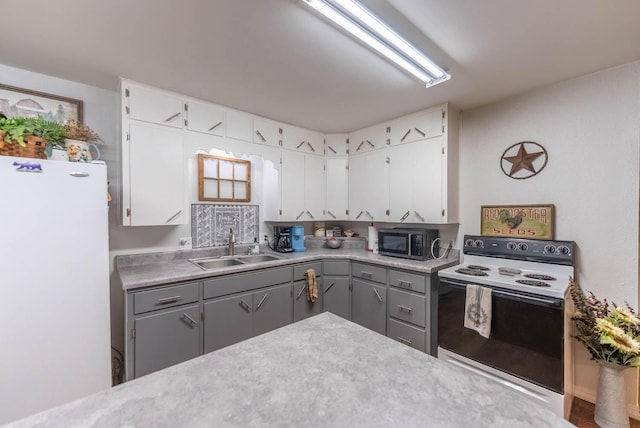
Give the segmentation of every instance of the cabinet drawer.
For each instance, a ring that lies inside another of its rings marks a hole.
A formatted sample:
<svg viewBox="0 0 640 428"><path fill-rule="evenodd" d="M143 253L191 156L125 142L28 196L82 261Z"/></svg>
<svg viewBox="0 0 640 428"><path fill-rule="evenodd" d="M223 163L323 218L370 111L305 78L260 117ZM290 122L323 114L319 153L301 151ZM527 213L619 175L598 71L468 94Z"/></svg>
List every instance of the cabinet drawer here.
<svg viewBox="0 0 640 428"><path fill-rule="evenodd" d="M323 268L323 275L340 275L349 276L349 261L325 261Z"/></svg>
<svg viewBox="0 0 640 428"><path fill-rule="evenodd" d="M354 262L352 265L352 277L364 279L381 283L386 285L387 272L385 268L370 265Z"/></svg>
<svg viewBox="0 0 640 428"><path fill-rule="evenodd" d="M398 341L415 349L425 352L425 330L409 325L400 322L389 318L388 329L388 337Z"/></svg>
<svg viewBox="0 0 640 428"><path fill-rule="evenodd" d="M402 320L424 327L426 323L425 315L426 309L426 298L423 296L413 294L390 288L389 289L389 315Z"/></svg>
<svg viewBox="0 0 640 428"><path fill-rule="evenodd" d="M225 276L205 281L204 284L204 298L206 299L259 288L274 285L291 282L291 266L258 271L250 273Z"/></svg>
<svg viewBox="0 0 640 428"><path fill-rule="evenodd" d="M316 276L322 276L322 262L318 261L319 262L307 263L299 265L293 267L293 280L296 281L305 280L306 278L305 274L307 269L314 269Z"/></svg>
<svg viewBox="0 0 640 428"><path fill-rule="evenodd" d="M187 284L140 292L135 293L133 297L134 307L134 313L138 314L151 311L180 305L195 302L199 300L199 283L191 283Z"/></svg>
<svg viewBox="0 0 640 428"><path fill-rule="evenodd" d="M427 279L425 276L393 270L389 270L389 285L420 293L426 293L426 285Z"/></svg>

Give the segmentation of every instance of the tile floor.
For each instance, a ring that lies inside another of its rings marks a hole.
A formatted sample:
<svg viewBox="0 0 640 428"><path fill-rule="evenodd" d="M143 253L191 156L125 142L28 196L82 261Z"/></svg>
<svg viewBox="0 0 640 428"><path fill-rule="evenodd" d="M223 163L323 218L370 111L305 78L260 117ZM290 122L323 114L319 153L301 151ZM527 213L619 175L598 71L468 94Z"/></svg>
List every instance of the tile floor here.
<svg viewBox="0 0 640 428"><path fill-rule="evenodd" d="M579 428L598 428L598 425L594 421L594 411L595 407L594 404L588 402L577 398L574 398L570 420L570 422L577 426ZM630 418L631 428L640 428L640 421L639 421Z"/></svg>

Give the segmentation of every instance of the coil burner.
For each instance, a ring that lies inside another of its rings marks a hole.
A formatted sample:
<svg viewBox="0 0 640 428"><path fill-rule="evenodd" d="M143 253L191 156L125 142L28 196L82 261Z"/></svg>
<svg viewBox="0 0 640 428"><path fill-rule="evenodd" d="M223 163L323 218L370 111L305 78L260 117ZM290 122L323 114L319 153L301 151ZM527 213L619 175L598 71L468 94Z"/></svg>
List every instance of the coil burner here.
<svg viewBox="0 0 640 428"><path fill-rule="evenodd" d="M519 279L515 282L525 285L540 287L550 287L550 285L544 282L536 280L527 280Z"/></svg>
<svg viewBox="0 0 640 428"><path fill-rule="evenodd" d="M526 274L524 276L535 280L548 281L552 281L557 279L553 277L548 275L542 274Z"/></svg>
<svg viewBox="0 0 640 428"><path fill-rule="evenodd" d="M489 267L478 265L469 265L465 267L468 269L470 269L484 271L489 271L490 269Z"/></svg>
<svg viewBox="0 0 640 428"><path fill-rule="evenodd" d="M488 274L482 270L477 269L473 269L466 267L458 269L457 268L456 272L459 273L472 276L488 276Z"/></svg>

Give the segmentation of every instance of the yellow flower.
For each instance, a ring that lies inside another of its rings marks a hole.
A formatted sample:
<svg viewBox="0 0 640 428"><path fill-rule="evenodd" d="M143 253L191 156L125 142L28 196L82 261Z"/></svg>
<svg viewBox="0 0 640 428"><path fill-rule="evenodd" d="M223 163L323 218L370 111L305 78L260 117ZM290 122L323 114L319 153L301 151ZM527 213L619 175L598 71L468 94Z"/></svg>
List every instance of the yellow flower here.
<svg viewBox="0 0 640 428"><path fill-rule="evenodd" d="M640 325L640 319L628 310L622 307L618 307L613 311L611 312L611 316L615 319L623 323L627 324Z"/></svg>
<svg viewBox="0 0 640 428"><path fill-rule="evenodd" d="M632 338L632 337L626 334L624 330L605 319L597 319L596 322L597 328L601 333L600 344L608 344L623 352L631 354L636 354L640 353L640 343Z"/></svg>

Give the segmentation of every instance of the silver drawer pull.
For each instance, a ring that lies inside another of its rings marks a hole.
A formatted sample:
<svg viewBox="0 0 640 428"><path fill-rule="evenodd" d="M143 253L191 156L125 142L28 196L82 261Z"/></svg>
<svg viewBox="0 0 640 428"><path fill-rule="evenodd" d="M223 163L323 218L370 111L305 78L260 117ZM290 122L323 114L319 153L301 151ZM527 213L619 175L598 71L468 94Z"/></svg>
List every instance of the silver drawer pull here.
<svg viewBox="0 0 640 428"><path fill-rule="evenodd" d="M410 346L412 345L412 341L399 336L398 335L397 340L400 341L400 342Z"/></svg>
<svg viewBox="0 0 640 428"><path fill-rule="evenodd" d="M304 211L302 211L296 218L297 221L304 213Z"/></svg>
<svg viewBox="0 0 640 428"><path fill-rule="evenodd" d="M373 148L375 148L375 146L371 141L367 140L366 139L366 143L367 143Z"/></svg>
<svg viewBox="0 0 640 428"><path fill-rule="evenodd" d="M401 312L404 311L405 311L410 314L412 313L412 308L403 306L401 305L397 305L397 306Z"/></svg>
<svg viewBox="0 0 640 428"><path fill-rule="evenodd" d="M301 141L300 144L297 145L296 149L300 149L300 148L305 142L306 141Z"/></svg>
<svg viewBox="0 0 640 428"><path fill-rule="evenodd" d="M398 280L398 284L399 286L411 288L412 286L412 282L402 280Z"/></svg>
<svg viewBox="0 0 640 428"><path fill-rule="evenodd" d="M177 295L179 296L174 296L158 299L158 303L161 304L165 304L177 302L180 298L181 296Z"/></svg>
<svg viewBox="0 0 640 428"><path fill-rule="evenodd" d="M77 177L82 178L89 177L90 174L85 172L72 172L68 174L72 176L73 177Z"/></svg>
<svg viewBox="0 0 640 428"><path fill-rule="evenodd" d="M222 124L222 121L220 121L208 129L208 131L212 131Z"/></svg>
<svg viewBox="0 0 640 428"><path fill-rule="evenodd" d="M409 216L410 212L411 211L407 211L400 219L401 223L403 221Z"/></svg>
<svg viewBox="0 0 640 428"><path fill-rule="evenodd" d="M334 219L336 219L336 216L329 210L327 210L327 214L331 216Z"/></svg>
<svg viewBox="0 0 640 428"><path fill-rule="evenodd" d="M361 276L368 278L370 278L374 275L372 273L364 271L361 271Z"/></svg>
<svg viewBox="0 0 640 428"><path fill-rule="evenodd" d="M251 312L250 310L250 306L245 302L242 299L239 303L239 307L240 306L247 312Z"/></svg>
<svg viewBox="0 0 640 428"><path fill-rule="evenodd" d="M370 219L374 219L374 218L370 213L369 211L365 211L365 212Z"/></svg>
<svg viewBox="0 0 640 428"><path fill-rule="evenodd" d="M178 112L163 121L167 123L170 122L181 115L181 112Z"/></svg>
<svg viewBox="0 0 640 428"><path fill-rule="evenodd" d="M337 154L337 151L332 148L331 146L327 146L328 149L335 154Z"/></svg>
<svg viewBox="0 0 640 428"><path fill-rule="evenodd" d="M256 135L259 137L262 142L266 142L266 140L262 134L261 134L259 130L257 132L256 130Z"/></svg>
<svg viewBox="0 0 640 428"><path fill-rule="evenodd" d="M356 149L356 152L360 150L364 143L364 141L360 142L360 143Z"/></svg>
<svg viewBox="0 0 640 428"><path fill-rule="evenodd" d="M183 313L183 316L189 320L192 325L197 325L199 324L188 315L189 314Z"/></svg>
<svg viewBox="0 0 640 428"><path fill-rule="evenodd" d="M332 281L334 282L330 282L332 283L326 288L324 292L325 294L328 293L329 290L335 285L335 281Z"/></svg>
<svg viewBox="0 0 640 428"><path fill-rule="evenodd" d="M306 290L307 286L306 283L303 287L298 293L296 297L296 301L297 300L301 297L302 293Z"/></svg>
<svg viewBox="0 0 640 428"><path fill-rule="evenodd" d="M182 210L180 210L172 216L167 220L166 220L165 224L169 223L175 219L178 216L182 213Z"/></svg>
<svg viewBox="0 0 640 428"><path fill-rule="evenodd" d="M312 150L310 151L315 152L315 150L311 143L307 141L307 146Z"/></svg>
<svg viewBox="0 0 640 428"><path fill-rule="evenodd" d="M415 131L419 133L422 137L425 137L426 135L424 132L417 128L414 128Z"/></svg>
<svg viewBox="0 0 640 428"><path fill-rule="evenodd" d="M256 307L255 311L257 311L259 310L261 306L268 297L268 293L265 293L265 294L259 302Z"/></svg>
<svg viewBox="0 0 640 428"><path fill-rule="evenodd" d="M360 212L356 217L355 219L358 220L361 216L363 213L363 211L360 211Z"/></svg>
<svg viewBox="0 0 640 428"><path fill-rule="evenodd" d="M425 222L425 218L420 215L421 214L416 211L414 211L414 214L418 217L420 221Z"/></svg>
<svg viewBox="0 0 640 428"><path fill-rule="evenodd" d="M373 288L374 292L376 295L380 303L383 303L383 300L381 296L378 292L377 289Z"/></svg>
<svg viewBox="0 0 640 428"><path fill-rule="evenodd" d="M309 211L306 211L307 215L312 219L316 219L315 218Z"/></svg>
<svg viewBox="0 0 640 428"><path fill-rule="evenodd" d="M400 141L403 142L407 136L408 136L411 131L411 129L409 129L403 136Z"/></svg>

